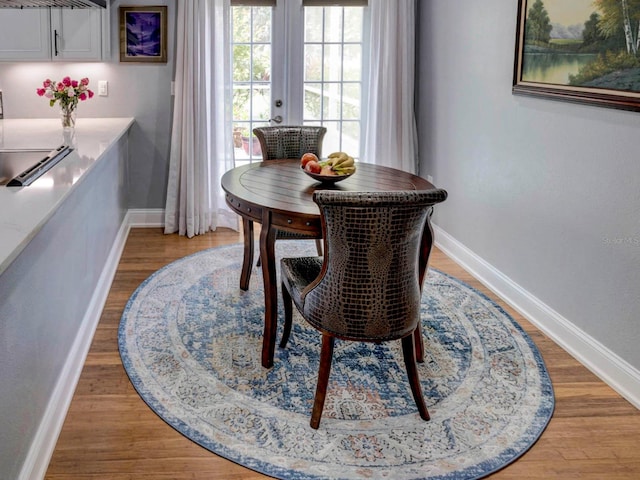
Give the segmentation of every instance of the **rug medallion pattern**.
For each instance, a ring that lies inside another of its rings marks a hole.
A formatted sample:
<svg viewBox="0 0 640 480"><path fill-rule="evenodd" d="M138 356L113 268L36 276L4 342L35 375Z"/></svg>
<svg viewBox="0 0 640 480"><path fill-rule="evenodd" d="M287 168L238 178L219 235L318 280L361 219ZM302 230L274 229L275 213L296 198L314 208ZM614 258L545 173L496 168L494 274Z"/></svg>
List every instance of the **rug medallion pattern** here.
<svg viewBox="0 0 640 480"><path fill-rule="evenodd" d="M426 361L418 366L425 400L432 419L427 423L420 419L408 385L399 341L379 345L337 341L325 407L319 431L309 427L319 360L320 334L294 313L294 328L287 349L277 349L273 369L263 369L260 360L264 306L261 273L255 268L248 292L238 289L242 246L235 245L203 251L172 263L152 275L133 294L124 311L118 335L122 361L135 388L148 405L171 426L209 450L252 469L278 478L411 479L463 479L484 477L518 458L535 442L548 423L554 408L553 390L543 362L535 345L505 311L477 290L432 268L429 272L421 307ZM278 256L313 255L313 243L281 241L277 243Z"/></svg>

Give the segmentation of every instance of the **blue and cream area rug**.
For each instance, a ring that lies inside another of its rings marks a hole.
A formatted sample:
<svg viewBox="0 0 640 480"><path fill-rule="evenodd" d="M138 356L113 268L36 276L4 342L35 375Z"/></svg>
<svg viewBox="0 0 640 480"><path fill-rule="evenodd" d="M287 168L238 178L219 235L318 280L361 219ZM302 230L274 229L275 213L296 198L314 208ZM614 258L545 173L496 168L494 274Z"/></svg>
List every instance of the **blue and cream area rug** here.
<svg viewBox="0 0 640 480"><path fill-rule="evenodd" d="M153 411L186 437L215 453L268 476L286 479L471 479L484 477L519 458L538 439L554 413L554 392L542 358L529 337L505 311L481 293L454 278L431 268L422 298L422 319L426 355L418 370L431 421L420 420L408 383L399 341L379 345L337 341L322 422L316 432L309 425L319 362L320 334L297 316L287 349L277 349L273 369L263 369L260 361L264 305L261 273L254 268L249 291L238 289L242 252L241 244L205 250L181 259L157 271L138 287L124 310L119 331L119 346L123 364L136 390ZM314 255L314 242L279 241L276 246L278 256Z"/></svg>

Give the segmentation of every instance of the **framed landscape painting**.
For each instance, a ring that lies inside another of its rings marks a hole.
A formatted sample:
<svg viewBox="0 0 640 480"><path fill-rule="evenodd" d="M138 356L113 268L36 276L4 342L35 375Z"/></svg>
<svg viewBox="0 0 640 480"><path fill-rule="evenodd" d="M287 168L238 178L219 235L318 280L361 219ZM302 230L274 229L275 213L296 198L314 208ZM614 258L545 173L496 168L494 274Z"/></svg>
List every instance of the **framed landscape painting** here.
<svg viewBox="0 0 640 480"><path fill-rule="evenodd" d="M167 6L142 6L140 7L119 7L120 47L120 62L148 62L167 63Z"/></svg>
<svg viewBox="0 0 640 480"><path fill-rule="evenodd" d="M640 0L519 0L516 39L513 93L589 104L620 109L640 111Z"/></svg>

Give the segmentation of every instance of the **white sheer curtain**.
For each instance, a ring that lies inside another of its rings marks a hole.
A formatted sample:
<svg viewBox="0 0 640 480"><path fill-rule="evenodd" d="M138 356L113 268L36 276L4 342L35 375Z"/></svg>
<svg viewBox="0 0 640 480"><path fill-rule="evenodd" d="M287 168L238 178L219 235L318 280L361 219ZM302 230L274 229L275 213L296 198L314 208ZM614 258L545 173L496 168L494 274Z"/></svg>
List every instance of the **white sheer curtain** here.
<svg viewBox="0 0 640 480"><path fill-rule="evenodd" d="M238 229L237 216L227 208L220 182L223 173L233 167L233 149L232 145L229 34L229 0L190 0L177 2L177 35L175 93L170 159L170 165L165 214L165 233L177 233L191 237L224 226Z"/></svg>
<svg viewBox="0 0 640 480"><path fill-rule="evenodd" d="M371 18L370 46L371 50L368 92L369 98L363 158L369 162L397 168L412 173L418 173L417 136L414 109L415 31L416 0L368 0Z"/></svg>

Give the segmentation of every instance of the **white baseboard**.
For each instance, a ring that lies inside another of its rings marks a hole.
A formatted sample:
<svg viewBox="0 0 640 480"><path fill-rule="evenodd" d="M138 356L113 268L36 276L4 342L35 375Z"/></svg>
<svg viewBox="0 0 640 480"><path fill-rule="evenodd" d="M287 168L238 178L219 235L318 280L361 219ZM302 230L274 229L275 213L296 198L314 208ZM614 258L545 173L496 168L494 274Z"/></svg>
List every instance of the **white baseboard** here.
<svg viewBox="0 0 640 480"><path fill-rule="evenodd" d="M436 225L434 225L436 246L517 311L560 346L637 408L640 408L640 372L616 354L578 328L567 319L541 301Z"/></svg>
<svg viewBox="0 0 640 480"><path fill-rule="evenodd" d="M164 209L129 209L126 220L131 228L138 227L164 227L165 222Z"/></svg>
<svg viewBox="0 0 640 480"><path fill-rule="evenodd" d="M106 301L123 251L130 228L127 215L121 225L84 316L72 347L66 360L62 371L47 405L45 413L34 438L18 478L22 480L31 480L44 478L50 460L70 405Z"/></svg>

